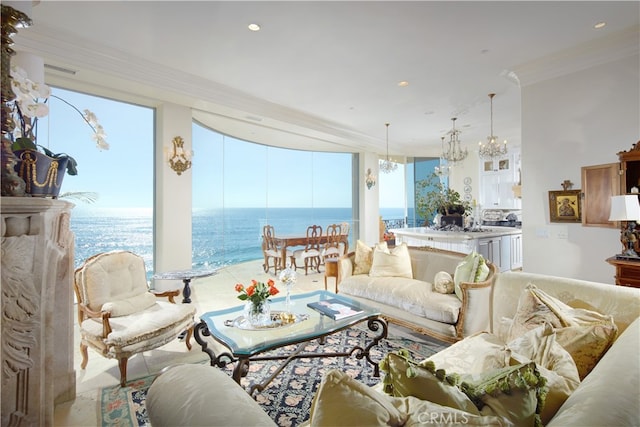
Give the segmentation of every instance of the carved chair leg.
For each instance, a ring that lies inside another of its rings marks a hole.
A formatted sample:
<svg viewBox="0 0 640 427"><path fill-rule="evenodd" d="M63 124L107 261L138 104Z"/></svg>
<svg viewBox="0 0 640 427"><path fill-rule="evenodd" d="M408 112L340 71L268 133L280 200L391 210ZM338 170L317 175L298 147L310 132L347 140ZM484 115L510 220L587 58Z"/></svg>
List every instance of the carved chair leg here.
<svg viewBox="0 0 640 427"><path fill-rule="evenodd" d="M191 327L187 329L186 333L185 342L188 349L189 350L191 350L192 346L192 345L190 342L190 340L193 335L194 328L192 325Z"/></svg>
<svg viewBox="0 0 640 427"><path fill-rule="evenodd" d="M88 346L82 343L80 345L80 351L82 356L81 369L85 369L87 365L88 361Z"/></svg>
<svg viewBox="0 0 640 427"><path fill-rule="evenodd" d="M123 357L119 359L120 380L120 386L125 388L126 384L127 366L128 359L127 357Z"/></svg>

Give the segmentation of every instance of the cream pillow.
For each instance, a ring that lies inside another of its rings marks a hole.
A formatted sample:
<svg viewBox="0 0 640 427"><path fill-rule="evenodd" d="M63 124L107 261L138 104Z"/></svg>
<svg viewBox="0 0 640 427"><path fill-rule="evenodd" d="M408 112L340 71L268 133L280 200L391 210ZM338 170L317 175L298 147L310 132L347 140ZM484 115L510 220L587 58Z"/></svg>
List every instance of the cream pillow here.
<svg viewBox="0 0 640 427"><path fill-rule="evenodd" d="M392 352L387 354L380 364L380 368L385 374L383 381L385 392L395 397L402 397L413 396L417 398L453 408L459 409L474 414L480 414L473 403L456 385L458 379L456 375L448 376L443 369L436 369L434 362L425 362L423 365L411 360L408 352L401 350L397 352Z"/></svg>
<svg viewBox="0 0 640 427"><path fill-rule="evenodd" d="M392 404L392 398L358 382L347 374L338 370L330 370L323 378L311 405L309 422L311 426L403 426L409 415L400 411Z"/></svg>
<svg viewBox="0 0 640 427"><path fill-rule="evenodd" d="M455 372L461 374L478 374L484 372L509 366L511 355L511 351L502 339L488 332L480 332L457 342L441 351L431 356L419 364L422 364L427 361L431 361L440 368L445 370L450 373Z"/></svg>
<svg viewBox="0 0 640 427"><path fill-rule="evenodd" d="M543 425L547 424L566 400L579 385L580 381L576 365L571 356L561 345L556 342L556 334L550 324L547 323L530 331L509 343L509 346L513 352L513 359L516 364L531 361L535 362L537 367L541 374L547 381L547 393L541 413L541 418Z"/></svg>
<svg viewBox="0 0 640 427"><path fill-rule="evenodd" d="M545 394L545 379L540 374L534 361L519 365L511 366L477 375L464 376L459 388L474 402L482 415L492 415L501 417L514 425L523 426L540 426L540 410L544 406Z"/></svg>
<svg viewBox="0 0 640 427"><path fill-rule="evenodd" d="M364 274L369 274L372 262L373 252L373 248L367 245L361 241L357 239L356 245L356 249L355 254L353 275ZM376 247L380 247L383 251L387 249L387 242L382 242L376 245Z"/></svg>
<svg viewBox="0 0 640 427"><path fill-rule="evenodd" d="M371 267L369 274L372 277L396 277L413 278L410 254L407 244L403 243L390 250L387 247L381 248L377 245L373 252L373 257Z"/></svg>
<svg viewBox="0 0 640 427"><path fill-rule="evenodd" d="M478 427L513 427L513 424L508 421L496 416L485 416L472 414L464 411L441 405L436 404L427 400L423 400L410 396L401 398L393 398L394 405L402 411L409 414L409 418L404 427L469 427L473 426Z"/></svg>
<svg viewBox="0 0 640 427"><path fill-rule="evenodd" d="M156 296L150 292L146 292L141 294L140 294L123 299L114 300L104 303L101 309L103 311L110 312L112 317L125 316L134 313L142 311L156 304Z"/></svg>
<svg viewBox="0 0 640 427"><path fill-rule="evenodd" d="M509 333L508 342L545 323L549 323L555 329L557 342L570 353L576 364L580 378L583 379L593 368L612 343L617 333L617 328L611 316L601 314L597 312L580 308L573 308L546 293L530 283L523 291L518 302L518 306Z"/></svg>
<svg viewBox="0 0 640 427"><path fill-rule="evenodd" d="M445 271L441 271L436 274L434 278L433 287L434 291L444 294L452 294L455 290L455 286L452 275Z"/></svg>

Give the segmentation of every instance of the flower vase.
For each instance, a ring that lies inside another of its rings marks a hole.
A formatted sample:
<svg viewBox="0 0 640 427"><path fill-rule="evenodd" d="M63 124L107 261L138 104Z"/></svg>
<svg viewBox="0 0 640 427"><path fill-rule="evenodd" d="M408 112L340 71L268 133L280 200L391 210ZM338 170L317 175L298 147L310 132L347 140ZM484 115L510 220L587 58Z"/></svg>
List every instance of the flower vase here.
<svg viewBox="0 0 640 427"><path fill-rule="evenodd" d="M15 154L18 159L15 169L19 177L23 179L26 185L25 192L32 196L57 198L59 194L63 179L65 174L68 158L64 157L60 158L52 158L38 151L28 149L15 151Z"/></svg>
<svg viewBox="0 0 640 427"><path fill-rule="evenodd" d="M271 322L271 315L269 302L266 300L258 302L247 301L244 311L245 317L249 323L253 327L263 327L268 326Z"/></svg>

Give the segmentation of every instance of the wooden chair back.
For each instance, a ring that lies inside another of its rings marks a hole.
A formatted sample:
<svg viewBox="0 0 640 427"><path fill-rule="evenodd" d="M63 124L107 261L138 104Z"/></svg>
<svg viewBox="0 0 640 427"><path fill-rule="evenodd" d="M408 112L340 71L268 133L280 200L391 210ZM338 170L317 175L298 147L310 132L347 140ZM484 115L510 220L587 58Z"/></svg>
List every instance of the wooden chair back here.
<svg viewBox="0 0 640 427"><path fill-rule="evenodd" d="M306 232L307 239L305 247L305 251L309 251L314 250L320 251L321 247L321 243L320 243L322 235L323 230L322 226L318 225L312 225L307 228L307 234Z"/></svg>

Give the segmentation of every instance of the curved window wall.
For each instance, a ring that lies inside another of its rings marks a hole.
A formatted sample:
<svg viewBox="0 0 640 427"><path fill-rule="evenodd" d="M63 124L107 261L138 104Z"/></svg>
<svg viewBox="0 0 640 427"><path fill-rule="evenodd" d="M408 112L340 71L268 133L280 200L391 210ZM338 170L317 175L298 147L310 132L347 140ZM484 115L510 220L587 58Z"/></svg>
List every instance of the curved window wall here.
<svg viewBox="0 0 640 427"><path fill-rule="evenodd" d="M193 182L193 266L219 266L263 258L261 246L262 227L266 224L274 225L277 235L305 234L307 226L318 223L324 229L331 223L348 222L354 231L353 180L353 154L314 152L272 147L236 139L216 132L194 123L192 131L192 140L194 153L192 170ZM355 242L352 230L350 240Z"/></svg>

